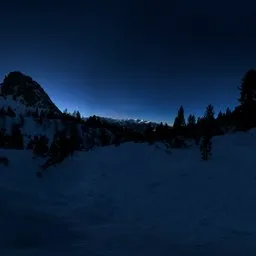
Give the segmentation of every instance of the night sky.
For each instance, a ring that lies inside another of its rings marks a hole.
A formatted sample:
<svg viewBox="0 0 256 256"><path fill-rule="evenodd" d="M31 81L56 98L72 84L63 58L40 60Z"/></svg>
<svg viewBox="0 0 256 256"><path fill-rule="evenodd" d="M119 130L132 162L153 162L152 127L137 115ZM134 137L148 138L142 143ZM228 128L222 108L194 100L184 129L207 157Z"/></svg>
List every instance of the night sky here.
<svg viewBox="0 0 256 256"><path fill-rule="evenodd" d="M68 108L71 113L77 108L85 116L94 114L119 118L138 118L156 121L172 122L180 105L184 106L186 116L189 112L201 116L207 104L212 103L217 111L236 106L239 95L237 88L240 84L241 78L248 69L256 66L256 1L233 1L217 0L213 1L197 0L158 1L124 0L46 1L8 1L1 3L0 26L0 76L2 81L5 74L11 71L18 70L30 75L35 81L39 82L60 109Z"/></svg>

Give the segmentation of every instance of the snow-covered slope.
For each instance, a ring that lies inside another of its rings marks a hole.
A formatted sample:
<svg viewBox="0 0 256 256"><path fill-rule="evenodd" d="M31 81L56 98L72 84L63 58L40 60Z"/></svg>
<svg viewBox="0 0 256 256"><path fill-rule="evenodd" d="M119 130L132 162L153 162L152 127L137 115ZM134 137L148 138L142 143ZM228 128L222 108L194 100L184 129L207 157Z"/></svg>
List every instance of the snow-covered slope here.
<svg viewBox="0 0 256 256"><path fill-rule="evenodd" d="M157 147L144 144L125 143L118 147L103 147L91 152L77 152L73 159L68 159L59 166L50 168L43 179L37 179L35 173L41 160L32 160L30 151L1 150L0 155L7 155L10 160L10 166L6 167L0 165L0 224L1 228L0 239L0 255L8 255L105 255L117 256L161 255L256 255L256 182L255 159L256 142L255 131L232 134L214 138L212 160L204 162L200 160L199 150L195 145L187 149L172 150L172 154L167 154L161 143Z"/></svg>
<svg viewBox="0 0 256 256"><path fill-rule="evenodd" d="M35 112L33 111L38 110L39 114L42 111L49 110L46 108L41 108L36 106L38 105L32 106L28 106L24 105L24 103L18 99L14 100L12 95L8 95L4 96L0 96L0 109L2 108L7 109L9 106L17 115L20 114L25 114L26 111L30 111Z"/></svg>
<svg viewBox="0 0 256 256"><path fill-rule="evenodd" d="M57 118L49 118L46 116L42 118L42 123L37 122L36 118L28 114L28 112L33 113L37 112L40 116L41 111L46 114L49 113L49 109L45 108L38 108L37 105L33 106L28 106L23 103L18 99L13 99L13 95L7 95L3 96L0 96L0 112L3 108L6 112L10 108L14 112L15 116L11 117L6 115L0 115L0 129L5 129L8 134L10 134L12 125L16 123L20 124L22 119L25 125L21 125L21 131L24 136L25 142L25 147L29 141L29 137L37 135L46 135L50 143L54 134L57 130L61 130L68 127L63 121L63 116L57 114ZM143 132L148 126L148 122L132 120L120 120L108 118L101 117L97 117L99 120L104 121L110 125L114 125L117 127L123 127L130 128L138 132ZM92 140L93 134L95 135L93 144L98 145L102 144L98 141L100 138L100 133L99 129L90 129L88 128L85 132L82 128L81 123L78 128L80 135L83 139L85 144L91 144L91 142L86 143L86 140ZM115 136L112 131L106 129L106 131L109 136L111 142ZM151 123L152 127L156 126L156 123ZM82 118L85 123L88 118ZM85 145L86 147L90 145Z"/></svg>
<svg viewBox="0 0 256 256"><path fill-rule="evenodd" d="M41 86L29 76L24 74L19 71L14 71L7 74L0 85L0 131L5 138L7 134L11 136L11 131L16 123L24 137L25 147L34 135L46 135L50 143L55 133L59 130L71 130L71 123L75 124L79 123L76 128L81 138L81 148L85 149L93 146L103 144L103 139L106 145L113 143L120 143L125 139L122 133L125 130L127 134L133 132L142 133L148 128L148 122L143 120L117 120L109 118L97 117L96 120L91 120L91 126L86 123L91 118L81 118L80 113L75 112L72 116L68 113L62 113L53 102ZM94 131L90 130L91 127L98 127ZM151 123L152 127L156 126L156 123ZM4 147L8 144L7 142L3 143ZM92 133L96 134L93 139ZM72 119L73 116L76 120Z"/></svg>

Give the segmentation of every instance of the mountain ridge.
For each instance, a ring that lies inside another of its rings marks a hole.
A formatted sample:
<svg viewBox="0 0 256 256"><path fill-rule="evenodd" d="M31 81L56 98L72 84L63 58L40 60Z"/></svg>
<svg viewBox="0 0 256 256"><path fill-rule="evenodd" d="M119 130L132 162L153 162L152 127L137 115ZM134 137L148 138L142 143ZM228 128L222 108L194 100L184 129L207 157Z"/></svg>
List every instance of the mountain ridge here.
<svg viewBox="0 0 256 256"><path fill-rule="evenodd" d="M19 102L28 107L31 107L51 110L57 113L62 113L59 109L54 103L46 92L39 83L35 81L29 76L19 71L13 71L8 73L1 84L1 96L5 97L11 95L13 99Z"/></svg>
<svg viewBox="0 0 256 256"><path fill-rule="evenodd" d="M28 108L36 108L40 109L51 110L57 114L61 114L62 112L51 99L47 93L39 83L33 80L31 76L27 75L20 71L12 71L7 74L4 79L2 83L0 83L0 98L7 100L5 103L8 105L8 101L10 100L10 96L20 107L20 103ZM141 119L134 119L130 118L124 119L116 119L116 118L97 116L102 120L107 121L111 123L117 123L121 125L143 125L150 124L154 127L158 123L150 121Z"/></svg>

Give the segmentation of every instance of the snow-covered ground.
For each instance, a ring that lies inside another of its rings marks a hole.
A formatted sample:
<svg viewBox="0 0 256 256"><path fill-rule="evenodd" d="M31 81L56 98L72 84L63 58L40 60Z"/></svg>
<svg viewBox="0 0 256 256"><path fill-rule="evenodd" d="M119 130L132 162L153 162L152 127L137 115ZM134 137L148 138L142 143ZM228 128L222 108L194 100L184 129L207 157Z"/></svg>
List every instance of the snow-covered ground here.
<svg viewBox="0 0 256 256"><path fill-rule="evenodd" d="M212 160L205 162L201 161L198 147L194 146L188 149L172 150L172 154L167 154L162 146L158 148L144 144L127 143L117 147L103 147L91 152L76 153L73 159L69 159L60 165L49 169L43 179L38 179L35 173L42 160L32 159L30 151L0 150L0 155L7 155L10 160L10 166L6 167L0 165L0 255L35 255L39 256L44 255L131 256L144 255L148 256L193 255L256 255L256 173L255 164L256 138L255 131L248 133L237 133L214 138Z"/></svg>

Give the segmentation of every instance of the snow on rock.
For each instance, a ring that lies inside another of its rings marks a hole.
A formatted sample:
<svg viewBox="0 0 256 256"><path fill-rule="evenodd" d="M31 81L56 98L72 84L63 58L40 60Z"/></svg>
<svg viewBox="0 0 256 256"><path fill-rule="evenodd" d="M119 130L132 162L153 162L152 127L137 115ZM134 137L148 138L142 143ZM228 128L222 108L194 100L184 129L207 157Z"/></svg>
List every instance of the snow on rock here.
<svg viewBox="0 0 256 256"><path fill-rule="evenodd" d="M39 114L42 110L47 110L49 109L41 108L36 107L38 106L31 107L24 105L19 99L15 100L14 100L12 95L9 95L5 96L0 96L0 108L4 108L6 111L9 106L17 115L22 114L24 115L26 111L30 110L30 111L34 112L37 108Z"/></svg>
<svg viewBox="0 0 256 256"><path fill-rule="evenodd" d="M50 109L57 113L61 112L53 102L41 86L29 76L26 75L18 71L13 71L8 74L5 77L1 86L1 94L4 96L10 96L19 102L28 107L32 107L36 108L36 107L50 110Z"/></svg>
<svg viewBox="0 0 256 256"><path fill-rule="evenodd" d="M0 96L0 108L4 108L6 110L9 106L15 113L20 114L24 114L27 108L24 104L19 101L13 99L11 95L7 95L9 96Z"/></svg>
<svg viewBox="0 0 256 256"><path fill-rule="evenodd" d="M213 155L211 161L201 161L199 149L194 145L189 148L181 150L172 149L172 154L167 154L163 145L151 146L144 144L125 143L118 147L102 147L90 152L80 152L56 167L50 168L43 179L37 179L35 173L41 160L32 160L29 151L1 150L0 154L10 157L10 167L0 166L0 223L3 232L0 236L0 255L84 255L195 255L255 255L256 251L256 174L254 165L256 138L247 133L235 133L213 138Z"/></svg>
<svg viewBox="0 0 256 256"><path fill-rule="evenodd" d="M6 129L6 133L10 135L11 131L12 125L16 123L20 123L20 116L23 116L24 120L24 124L21 128L22 134L24 135L24 139L25 145L29 142L29 137L33 136L46 135L49 139L50 143L55 132L60 129L63 129L63 125L60 119L49 119L45 118L42 124L39 124L33 117L29 117L25 115L26 111L30 111L35 112L37 108L39 115L41 111L48 109L33 107L26 106L18 100L13 100L12 96L0 96L0 109L4 107L5 111L9 107L14 111L16 115L15 117L1 116L0 119L0 128Z"/></svg>

